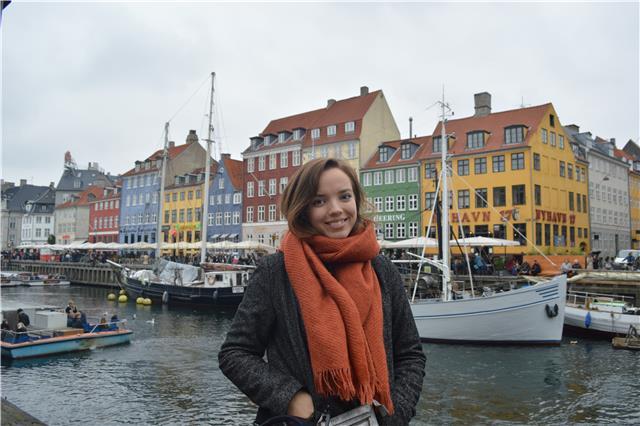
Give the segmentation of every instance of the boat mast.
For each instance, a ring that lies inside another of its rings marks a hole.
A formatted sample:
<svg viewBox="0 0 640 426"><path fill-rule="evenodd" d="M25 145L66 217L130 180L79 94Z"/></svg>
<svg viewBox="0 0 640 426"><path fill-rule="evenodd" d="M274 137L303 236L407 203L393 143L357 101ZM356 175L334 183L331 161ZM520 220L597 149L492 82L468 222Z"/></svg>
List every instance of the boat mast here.
<svg viewBox="0 0 640 426"><path fill-rule="evenodd" d="M208 121L208 133L206 141L207 145L205 172L204 192L202 197L203 201L203 207L201 237L200 264L203 264L206 260L207 228L208 219L209 191L210 169L211 146L213 141L212 139L213 133L212 119L213 109L214 87L215 72L211 72L211 91Z"/></svg>
<svg viewBox="0 0 640 426"><path fill-rule="evenodd" d="M158 260L161 256L161 248L162 242L161 233L163 212L162 209L164 198L165 179L166 169L166 165L168 157L169 133L169 122L165 122L165 137L162 158L162 163L160 181L160 194L158 205L159 205L158 210L156 234L156 242L155 259Z"/></svg>
<svg viewBox="0 0 640 426"><path fill-rule="evenodd" d="M441 226L442 232L442 260L443 264L442 273L442 293L443 301L450 300L450 263L449 240L450 236L449 231L449 201L447 159L448 144L445 126L446 118L446 111L447 105L445 104L444 91L443 87L443 92L441 106L441 164L442 194L441 198L442 202L441 210L442 222Z"/></svg>

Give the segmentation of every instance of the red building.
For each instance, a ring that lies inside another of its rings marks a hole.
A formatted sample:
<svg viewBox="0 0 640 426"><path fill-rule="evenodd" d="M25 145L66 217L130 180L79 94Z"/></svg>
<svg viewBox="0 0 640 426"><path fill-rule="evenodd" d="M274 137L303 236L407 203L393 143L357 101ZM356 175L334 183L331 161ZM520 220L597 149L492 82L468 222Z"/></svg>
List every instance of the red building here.
<svg viewBox="0 0 640 426"><path fill-rule="evenodd" d="M89 213L89 242L93 243L100 242L108 243L113 242L118 242L120 206L120 185L113 188L104 188L101 194L89 203L90 208Z"/></svg>

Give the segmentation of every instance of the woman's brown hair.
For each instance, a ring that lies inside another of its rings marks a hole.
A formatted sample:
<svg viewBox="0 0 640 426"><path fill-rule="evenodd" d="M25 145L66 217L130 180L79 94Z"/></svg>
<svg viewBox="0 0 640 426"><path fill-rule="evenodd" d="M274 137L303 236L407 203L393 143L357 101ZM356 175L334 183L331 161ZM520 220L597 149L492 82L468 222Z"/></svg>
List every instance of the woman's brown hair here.
<svg viewBox="0 0 640 426"><path fill-rule="evenodd" d="M345 173L350 178L357 209L357 218L352 232L357 232L367 224L370 220L363 215L366 202L365 194L360 184L355 170L345 161L330 158L312 160L302 165L292 177L284 191L280 205L282 214L287 218L289 230L299 238L303 238L318 234L309 221L308 211L313 199L316 197L321 174L325 171L333 168L337 168Z"/></svg>

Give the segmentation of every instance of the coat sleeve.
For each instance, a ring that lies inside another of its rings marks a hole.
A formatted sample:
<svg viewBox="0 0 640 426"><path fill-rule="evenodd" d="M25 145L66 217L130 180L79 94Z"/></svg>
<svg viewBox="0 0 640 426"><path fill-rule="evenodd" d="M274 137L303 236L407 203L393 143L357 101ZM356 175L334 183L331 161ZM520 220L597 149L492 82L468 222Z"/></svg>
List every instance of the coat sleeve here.
<svg viewBox="0 0 640 426"><path fill-rule="evenodd" d="M276 315L272 302L271 292L273 287L273 275L266 261L258 265L249 282L244 296L218 355L219 366L224 375L228 378L257 405L277 414L285 414L289 403L295 393L304 387L295 378L275 368L264 360L265 352L275 327Z"/></svg>
<svg viewBox="0 0 640 426"><path fill-rule="evenodd" d="M425 371L426 358L423 352L419 336L402 280L395 266L386 260L388 266L387 283L391 295L392 303L393 371L393 382L392 397L395 408L394 415L383 420L383 425L406 425L416 413L416 407L421 393Z"/></svg>

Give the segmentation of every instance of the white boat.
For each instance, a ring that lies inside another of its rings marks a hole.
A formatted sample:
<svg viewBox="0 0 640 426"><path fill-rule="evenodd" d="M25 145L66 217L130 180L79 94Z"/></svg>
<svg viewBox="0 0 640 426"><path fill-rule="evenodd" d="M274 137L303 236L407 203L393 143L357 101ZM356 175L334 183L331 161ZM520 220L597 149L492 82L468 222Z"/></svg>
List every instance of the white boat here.
<svg viewBox="0 0 640 426"><path fill-rule="evenodd" d="M632 324L636 329L640 329L640 308L634 307L626 301L624 296L616 296L592 293L578 292L571 292L567 298L565 318L565 325L583 330L593 331L595 333L604 333L614 335L623 335L627 333Z"/></svg>
<svg viewBox="0 0 640 426"><path fill-rule="evenodd" d="M63 275L30 275L29 277L25 278L21 284L23 286L33 287L52 286L70 286L70 281Z"/></svg>
<svg viewBox="0 0 640 426"><path fill-rule="evenodd" d="M442 210L442 260L432 260L421 256L418 271L422 271L423 262L442 270L442 296L437 299L414 299L419 281L417 276L411 304L411 308L418 330L420 338L424 340L494 344L557 344L561 343L564 319L567 280L565 275L558 276L549 281L495 293L490 291L474 292L472 283L472 292L466 297L454 299L451 278L449 244L449 207L447 177L447 144L442 142L440 178L436 192L441 188ZM441 141L447 141L445 126L448 106L443 99L440 103L442 110Z"/></svg>

